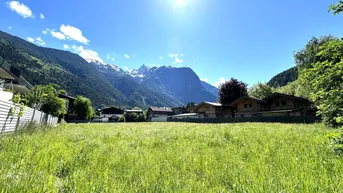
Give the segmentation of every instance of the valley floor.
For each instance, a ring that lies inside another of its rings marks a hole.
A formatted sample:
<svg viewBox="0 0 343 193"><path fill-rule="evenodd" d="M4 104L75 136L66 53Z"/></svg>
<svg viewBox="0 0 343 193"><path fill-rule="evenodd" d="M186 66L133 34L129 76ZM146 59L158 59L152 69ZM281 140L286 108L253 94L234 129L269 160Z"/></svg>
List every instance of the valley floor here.
<svg viewBox="0 0 343 193"><path fill-rule="evenodd" d="M330 146L330 141L327 136L338 131L329 129L322 125L248 123L236 124L200 124L178 123L148 123L134 124L124 123L122 124L75 124L63 125L51 130L0 136L0 192L7 192L312 192L337 192L342 189L343 169L343 158L335 155Z"/></svg>

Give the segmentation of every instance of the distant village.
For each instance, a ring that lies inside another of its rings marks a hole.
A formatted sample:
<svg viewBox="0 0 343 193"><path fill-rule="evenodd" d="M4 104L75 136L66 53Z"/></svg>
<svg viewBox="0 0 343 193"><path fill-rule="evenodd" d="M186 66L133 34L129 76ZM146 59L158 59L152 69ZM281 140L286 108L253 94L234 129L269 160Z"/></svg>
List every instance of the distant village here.
<svg viewBox="0 0 343 193"><path fill-rule="evenodd" d="M144 117L144 119L136 119L139 121L160 122L173 121L179 121L193 119L208 119L229 118L234 119L264 117L315 117L316 112L311 107L311 103L308 99L279 93L273 93L273 94L263 99L259 99L247 96L240 97L229 105L224 105L217 102L205 101L198 104L190 103L186 106L174 107L156 107L150 106L147 110L143 111L142 109L122 109L118 107L109 107L96 110L96 115L89 121L98 122L120 122L122 117L132 114ZM16 74L20 72L12 71L9 66L4 65L1 67L0 76L4 80L3 86L11 87L15 92L24 93L30 92L31 85L24 78ZM60 94L59 97L65 100L66 108L67 113L64 118L67 122L76 122L79 120L72 111L75 98L66 94ZM1 92L0 95L2 100L9 100L14 96L6 92Z"/></svg>
<svg viewBox="0 0 343 193"><path fill-rule="evenodd" d="M310 101L304 98L279 93L275 93L270 96L262 100L246 96L241 97L235 101L228 107L216 102L207 102L205 101L198 104L190 104L186 106L178 107L154 107L150 106L147 111L146 116L147 121L156 122L163 122L176 119L195 119L218 118L239 118L262 117L274 117L278 116L282 117L291 116L315 116L315 111L311 110L311 105ZM115 107L110 107L99 110L99 118L104 122L115 122L119 120L122 115L132 113L143 114L143 110L125 110Z"/></svg>

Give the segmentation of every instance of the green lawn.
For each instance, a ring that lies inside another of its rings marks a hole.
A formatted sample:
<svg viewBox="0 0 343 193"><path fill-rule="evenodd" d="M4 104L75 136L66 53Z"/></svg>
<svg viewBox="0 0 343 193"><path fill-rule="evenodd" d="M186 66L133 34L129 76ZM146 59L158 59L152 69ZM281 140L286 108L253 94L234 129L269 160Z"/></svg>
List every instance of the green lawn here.
<svg viewBox="0 0 343 193"><path fill-rule="evenodd" d="M343 158L335 155L330 146L330 141L327 136L338 131L329 129L321 125L249 123L233 124L198 124L176 123L153 123L127 124L77 124L63 125L46 132L38 131L32 134L28 133L0 136L0 192L134 192L311 192L339 192L343 190Z"/></svg>

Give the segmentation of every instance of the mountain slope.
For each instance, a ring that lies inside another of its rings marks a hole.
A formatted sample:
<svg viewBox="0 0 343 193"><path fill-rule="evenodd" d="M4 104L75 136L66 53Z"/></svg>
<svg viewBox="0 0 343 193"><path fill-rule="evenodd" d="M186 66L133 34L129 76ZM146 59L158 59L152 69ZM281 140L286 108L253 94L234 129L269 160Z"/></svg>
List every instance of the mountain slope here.
<svg viewBox="0 0 343 193"><path fill-rule="evenodd" d="M290 82L292 82L298 79L298 68L299 67L295 66L278 74L272 78L271 79L267 84L272 87L276 87L275 88L284 86L288 84Z"/></svg>
<svg viewBox="0 0 343 193"><path fill-rule="evenodd" d="M219 89L210 84L206 83L208 82L201 81L202 85L206 91L210 93L216 97L218 97Z"/></svg>
<svg viewBox="0 0 343 193"><path fill-rule="evenodd" d="M155 67L149 68L144 65L139 69L130 72L131 76L135 77L136 81L145 87L151 89L155 91L164 93L169 96L176 98L184 104L191 102L199 103L203 101L216 101L217 97L212 94L205 89L202 84L199 78L192 69L188 68L178 68L162 66L163 67Z"/></svg>
<svg viewBox="0 0 343 193"><path fill-rule="evenodd" d="M9 48L11 51L6 60L15 67L21 69L23 77L29 81L32 85L54 83L59 85L71 95L82 95L90 98L95 105L103 104L112 105L118 105L127 103L125 96L119 91L113 87L97 69L82 58L79 55L68 52L55 49L39 47L19 38L0 31L0 55L3 56L7 55Z"/></svg>
<svg viewBox="0 0 343 193"><path fill-rule="evenodd" d="M157 92L141 85L137 82L134 78L127 74L119 68L112 67L115 65L106 65L92 62L94 63L91 64L95 65L98 70L105 75L106 79L112 84L112 86L121 91L127 98L129 106L136 106L145 108L150 105L155 106L164 106L173 107L183 105L180 101L175 98L165 94L159 91Z"/></svg>

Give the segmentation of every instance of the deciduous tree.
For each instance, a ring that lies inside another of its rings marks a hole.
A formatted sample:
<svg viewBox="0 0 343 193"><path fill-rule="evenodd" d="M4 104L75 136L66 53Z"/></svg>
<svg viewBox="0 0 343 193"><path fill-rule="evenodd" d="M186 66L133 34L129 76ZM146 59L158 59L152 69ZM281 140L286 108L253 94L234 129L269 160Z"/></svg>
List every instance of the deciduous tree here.
<svg viewBox="0 0 343 193"><path fill-rule="evenodd" d="M231 80L227 81L220 85L219 94L219 102L224 105L227 106L229 105L237 99L243 96L247 95L247 84L234 78L231 78Z"/></svg>
<svg viewBox="0 0 343 193"><path fill-rule="evenodd" d="M248 91L248 95L252 97L262 99L267 97L271 95L272 95L273 91L271 87L266 83L264 83L258 82L258 83L252 86Z"/></svg>
<svg viewBox="0 0 343 193"><path fill-rule="evenodd" d="M75 113L81 118L85 120L88 120L92 118L94 114L94 110L92 106L92 102L88 98L80 96L79 95L75 101L74 100L74 105Z"/></svg>

